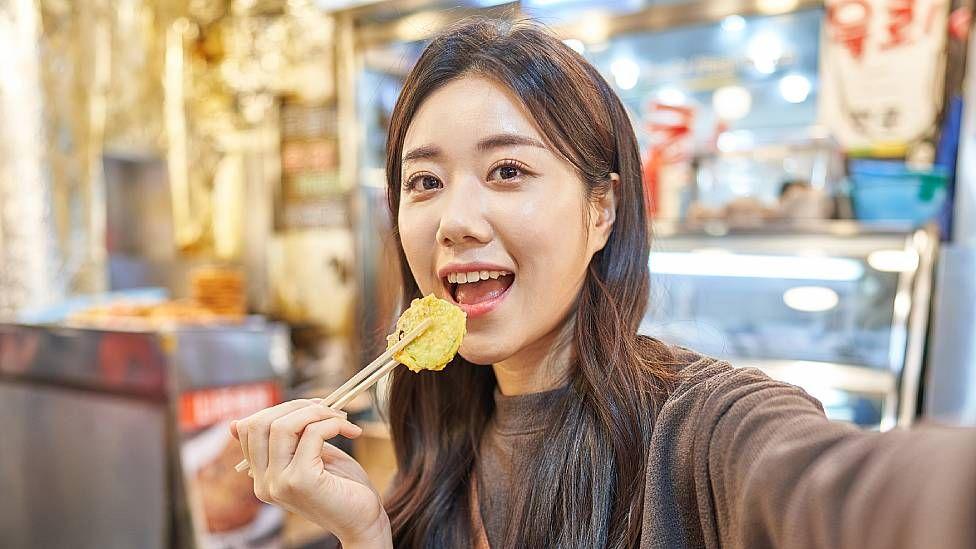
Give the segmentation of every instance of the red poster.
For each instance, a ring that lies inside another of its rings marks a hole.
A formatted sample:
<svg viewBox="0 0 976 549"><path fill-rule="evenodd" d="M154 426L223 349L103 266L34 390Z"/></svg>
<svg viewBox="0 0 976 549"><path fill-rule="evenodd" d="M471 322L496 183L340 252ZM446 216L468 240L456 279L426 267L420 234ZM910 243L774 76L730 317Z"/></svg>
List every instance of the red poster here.
<svg viewBox="0 0 976 549"><path fill-rule="evenodd" d="M181 434L180 456L182 463L183 477L192 517L197 547L203 549L278 549L284 546L281 535L285 514L277 507L263 503L253 495L253 480L246 474L235 471L234 467L243 457L239 443L229 433L229 422L281 402L281 393L278 385L272 382L261 382L249 384L205 389L184 393L179 400L178 421Z"/></svg>
<svg viewBox="0 0 976 549"><path fill-rule="evenodd" d="M206 389L181 394L179 420L180 430L184 432L197 430L214 424L244 417L262 409L272 406L280 402L280 391L274 382L262 382L250 384Z"/></svg>

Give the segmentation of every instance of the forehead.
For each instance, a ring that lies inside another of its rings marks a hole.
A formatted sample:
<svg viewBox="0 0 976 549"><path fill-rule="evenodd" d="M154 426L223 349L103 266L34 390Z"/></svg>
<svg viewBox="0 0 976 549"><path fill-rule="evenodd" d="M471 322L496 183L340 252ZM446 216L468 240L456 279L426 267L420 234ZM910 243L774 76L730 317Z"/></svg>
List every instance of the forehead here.
<svg viewBox="0 0 976 549"><path fill-rule="evenodd" d="M511 91L490 79L474 76L466 76L448 83L435 91L424 100L411 122L404 140L404 151L416 146L435 145L448 149L472 146L480 139L489 135L504 133L514 133L544 141L536 127L528 111Z"/></svg>

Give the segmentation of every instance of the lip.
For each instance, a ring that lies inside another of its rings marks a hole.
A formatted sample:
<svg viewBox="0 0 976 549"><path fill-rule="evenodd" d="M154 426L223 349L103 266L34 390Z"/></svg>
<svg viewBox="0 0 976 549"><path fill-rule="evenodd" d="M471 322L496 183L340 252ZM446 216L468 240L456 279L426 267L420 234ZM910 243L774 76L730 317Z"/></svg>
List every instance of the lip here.
<svg viewBox="0 0 976 549"><path fill-rule="evenodd" d="M514 274L515 270L495 264L482 262L474 262L472 263L452 263L440 268L437 273L445 289L446 299L453 303L464 311L469 319L475 318L486 315L498 307L507 296L514 285L515 281L503 292L497 296L485 301L474 304L462 304L457 302L450 290L450 286L446 281L448 275L452 273L464 273L486 271L506 271Z"/></svg>

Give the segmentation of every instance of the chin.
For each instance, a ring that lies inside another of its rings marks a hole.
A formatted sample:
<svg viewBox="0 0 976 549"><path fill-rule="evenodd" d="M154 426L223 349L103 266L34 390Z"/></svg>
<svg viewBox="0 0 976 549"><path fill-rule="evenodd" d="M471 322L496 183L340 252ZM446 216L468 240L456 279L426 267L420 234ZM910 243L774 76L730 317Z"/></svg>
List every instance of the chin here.
<svg viewBox="0 0 976 549"><path fill-rule="evenodd" d="M500 362L510 357L512 353L500 350L498 345L490 342L480 342L469 333L466 338L462 343L458 353L466 360L475 364L490 365Z"/></svg>

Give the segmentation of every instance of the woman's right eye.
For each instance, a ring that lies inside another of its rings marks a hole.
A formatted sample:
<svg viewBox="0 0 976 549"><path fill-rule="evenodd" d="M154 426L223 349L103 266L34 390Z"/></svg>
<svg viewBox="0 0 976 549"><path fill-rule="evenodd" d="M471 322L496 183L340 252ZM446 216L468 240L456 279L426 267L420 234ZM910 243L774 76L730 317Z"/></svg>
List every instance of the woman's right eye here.
<svg viewBox="0 0 976 549"><path fill-rule="evenodd" d="M407 190L425 192L435 190L443 186L440 180L434 176L429 174L422 174L415 176L408 181Z"/></svg>

